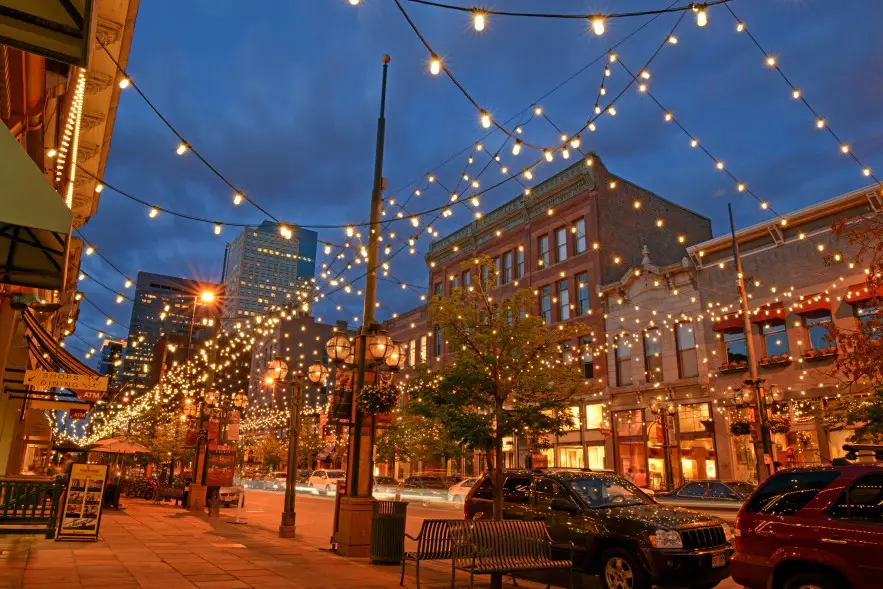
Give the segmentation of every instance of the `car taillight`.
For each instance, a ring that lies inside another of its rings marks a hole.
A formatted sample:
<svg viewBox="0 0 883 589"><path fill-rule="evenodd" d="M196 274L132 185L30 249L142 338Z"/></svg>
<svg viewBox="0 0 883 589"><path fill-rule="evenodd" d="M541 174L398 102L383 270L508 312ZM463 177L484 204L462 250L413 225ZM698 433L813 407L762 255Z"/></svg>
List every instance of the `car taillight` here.
<svg viewBox="0 0 883 589"><path fill-rule="evenodd" d="M735 521L733 530L735 551L740 552L744 552L743 547L742 532L741 525L741 521L740 514L738 514Z"/></svg>

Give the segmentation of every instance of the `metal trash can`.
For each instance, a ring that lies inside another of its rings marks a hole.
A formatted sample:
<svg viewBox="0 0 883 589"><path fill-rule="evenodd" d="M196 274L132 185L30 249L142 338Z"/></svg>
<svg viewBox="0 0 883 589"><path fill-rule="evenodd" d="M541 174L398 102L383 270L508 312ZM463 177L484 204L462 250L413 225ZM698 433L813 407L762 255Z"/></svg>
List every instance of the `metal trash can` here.
<svg viewBox="0 0 883 589"><path fill-rule="evenodd" d="M372 515L372 531L369 557L373 563L400 564L403 555L404 537L406 520L407 502L397 501L374 501Z"/></svg>

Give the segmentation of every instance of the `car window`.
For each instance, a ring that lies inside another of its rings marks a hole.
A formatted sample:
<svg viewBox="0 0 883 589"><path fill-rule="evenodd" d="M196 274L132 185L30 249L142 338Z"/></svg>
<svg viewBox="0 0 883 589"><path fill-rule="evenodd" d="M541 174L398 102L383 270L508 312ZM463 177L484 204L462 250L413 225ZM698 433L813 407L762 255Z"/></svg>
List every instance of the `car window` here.
<svg viewBox="0 0 883 589"><path fill-rule="evenodd" d="M461 482L460 485L466 487L470 487L476 483L477 479L475 478L470 478Z"/></svg>
<svg viewBox="0 0 883 589"><path fill-rule="evenodd" d="M848 487L838 498L830 508L829 513L832 517L870 523L883 524L883 473L872 473L859 478Z"/></svg>
<svg viewBox="0 0 883 589"><path fill-rule="evenodd" d="M836 471L823 471L819 472L798 472L783 474L770 479L762 486L745 507L746 512L776 515L793 515L805 506L822 490L838 477L840 473Z"/></svg>
<svg viewBox="0 0 883 589"><path fill-rule="evenodd" d="M709 489L708 496L716 498L735 498L736 496L733 490L726 485L722 483L711 483Z"/></svg>
<svg viewBox="0 0 883 589"><path fill-rule="evenodd" d="M536 481L535 494L537 504L542 505L550 505L555 498L570 498L565 489L557 481L543 478Z"/></svg>
<svg viewBox="0 0 883 589"><path fill-rule="evenodd" d="M492 482L489 477L482 480L481 484L476 488L472 496L473 498L486 499L493 499L492 488Z"/></svg>
<svg viewBox="0 0 883 589"><path fill-rule="evenodd" d="M688 483L682 487L678 493L678 497L687 497L691 498L704 497L706 493L706 483Z"/></svg>
<svg viewBox="0 0 883 589"><path fill-rule="evenodd" d="M332 479L339 479L344 478L345 473L343 472L345 471L328 471L328 477Z"/></svg>
<svg viewBox="0 0 883 589"><path fill-rule="evenodd" d="M618 476L606 477L587 477L567 480L570 486L586 503L590 508L611 508L647 504L652 502L641 491L630 482Z"/></svg>
<svg viewBox="0 0 883 589"><path fill-rule="evenodd" d="M529 493L531 480L529 476L513 476L509 475L506 479L503 486L504 496L504 501L512 503L527 503L529 499Z"/></svg>
<svg viewBox="0 0 883 589"><path fill-rule="evenodd" d="M734 490L742 495L747 496L751 494L755 489L756 485L746 482L731 482L730 485Z"/></svg>

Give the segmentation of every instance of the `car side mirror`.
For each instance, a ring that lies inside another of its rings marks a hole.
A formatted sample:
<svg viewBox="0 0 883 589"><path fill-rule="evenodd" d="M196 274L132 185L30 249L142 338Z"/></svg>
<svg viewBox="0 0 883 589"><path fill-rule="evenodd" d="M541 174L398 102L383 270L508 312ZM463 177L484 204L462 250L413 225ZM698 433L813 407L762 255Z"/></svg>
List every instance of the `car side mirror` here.
<svg viewBox="0 0 883 589"><path fill-rule="evenodd" d="M555 511L561 511L566 512L572 515L578 513L578 507L571 501L566 499L560 498L554 498L551 503L551 509Z"/></svg>

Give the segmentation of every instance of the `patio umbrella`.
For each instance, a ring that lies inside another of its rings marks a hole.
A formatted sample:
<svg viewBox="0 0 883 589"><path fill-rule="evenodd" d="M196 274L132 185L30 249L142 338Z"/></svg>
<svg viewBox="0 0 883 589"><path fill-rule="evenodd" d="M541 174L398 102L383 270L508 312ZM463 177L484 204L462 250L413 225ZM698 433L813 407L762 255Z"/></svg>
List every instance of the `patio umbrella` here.
<svg viewBox="0 0 883 589"><path fill-rule="evenodd" d="M150 453L149 449L144 446L125 437L119 437L115 438L110 438L99 441L89 448L89 452L97 452L115 454L127 454Z"/></svg>

